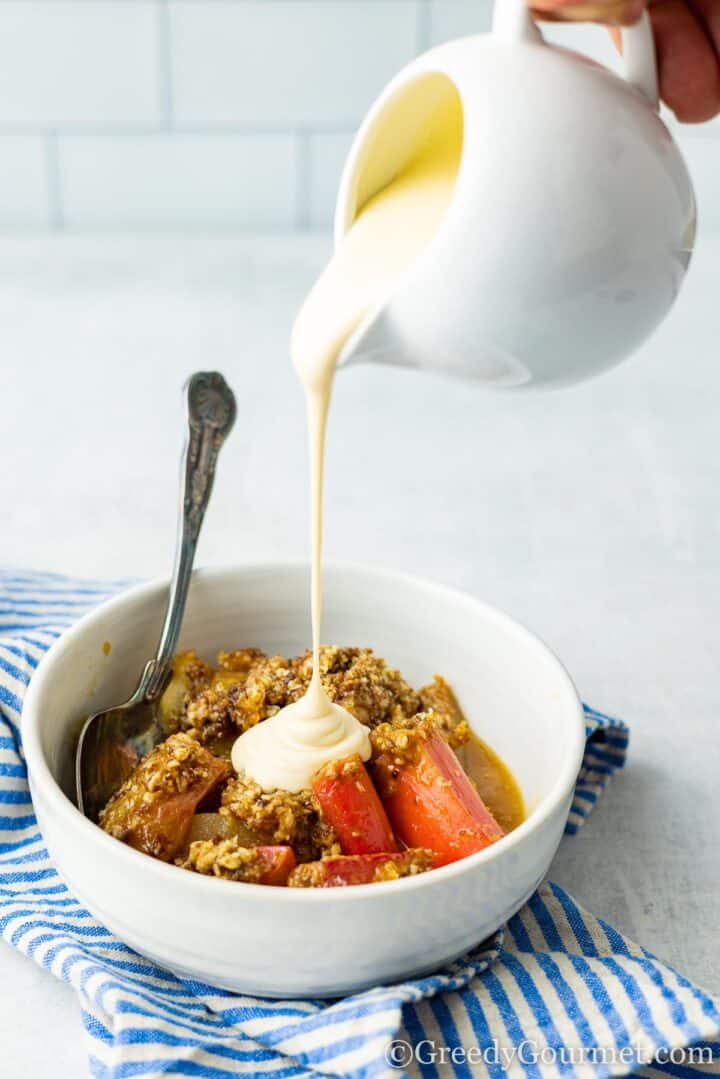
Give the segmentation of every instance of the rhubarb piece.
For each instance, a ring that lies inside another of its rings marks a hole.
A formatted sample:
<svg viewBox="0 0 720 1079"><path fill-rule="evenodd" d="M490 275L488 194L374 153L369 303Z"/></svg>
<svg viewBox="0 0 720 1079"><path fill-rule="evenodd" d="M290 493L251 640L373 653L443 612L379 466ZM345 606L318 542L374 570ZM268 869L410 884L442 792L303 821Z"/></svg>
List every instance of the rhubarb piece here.
<svg viewBox="0 0 720 1079"><path fill-rule="evenodd" d="M372 774L391 823L398 838L408 846L430 848L435 854L435 865L442 866L482 850L503 836L503 830L488 810L451 749L437 729L431 717L414 717L412 726L401 728L382 725L372 732L373 755Z"/></svg>
<svg viewBox="0 0 720 1079"><path fill-rule="evenodd" d="M314 778L312 788L324 818L333 828L341 847L343 855L354 855L397 852L399 848L385 811L368 773L358 754L344 760L331 762L318 772Z"/></svg>
<svg viewBox="0 0 720 1079"><path fill-rule="evenodd" d="M345 887L394 880L424 872L434 867L432 851L420 849L411 849L407 851L345 856L330 856L317 861L300 865L291 873L288 882L288 887L311 888Z"/></svg>
<svg viewBox="0 0 720 1079"><path fill-rule="evenodd" d="M219 783L227 778L230 770L228 763L215 757L204 747L183 732L171 736L149 753L134 769L130 776L101 812L99 822L105 831L136 849L164 861L171 861L186 847L194 813L200 803Z"/></svg>
<svg viewBox="0 0 720 1079"><path fill-rule="evenodd" d="M280 886L284 886L296 864L295 854L290 846L267 846L245 847L238 836L232 838L203 840L191 843L186 858L175 861L178 866L203 874L232 881Z"/></svg>
<svg viewBox="0 0 720 1079"><path fill-rule="evenodd" d="M441 676L435 675L433 682L419 690L422 713L431 712L433 721L447 742L456 750L466 744L470 737L470 730L458 701L452 689ZM401 722L396 726L404 726Z"/></svg>

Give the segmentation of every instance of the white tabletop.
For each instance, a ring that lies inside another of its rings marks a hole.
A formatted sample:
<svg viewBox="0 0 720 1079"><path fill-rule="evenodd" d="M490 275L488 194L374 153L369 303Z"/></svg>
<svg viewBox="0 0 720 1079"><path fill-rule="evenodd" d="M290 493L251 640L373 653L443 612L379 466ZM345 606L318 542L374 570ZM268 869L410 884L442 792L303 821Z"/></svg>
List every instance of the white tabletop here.
<svg viewBox="0 0 720 1079"><path fill-rule="evenodd" d="M632 362L597 381L561 394L500 396L473 385L399 371L358 368L338 380L329 440L326 551L332 557L376 562L442 580L501 606L539 633L564 659L585 699L632 724L631 760L581 834L564 842L551 874L583 903L714 992L720 992L720 863L717 833L720 565L718 238L703 238L685 291L666 324ZM88 575L153 575L167 573L172 553L181 419L178 388L192 369L220 368L241 401L237 427L223 455L199 555L202 563L308 555L303 403L286 354L291 317L327 252L326 238L216 236L4 239L0 251L1 403L4 455L0 478L0 563ZM0 948L0 1030L4 1079L41 1075L78 1077L87 1073L77 1006L71 991L2 944Z"/></svg>

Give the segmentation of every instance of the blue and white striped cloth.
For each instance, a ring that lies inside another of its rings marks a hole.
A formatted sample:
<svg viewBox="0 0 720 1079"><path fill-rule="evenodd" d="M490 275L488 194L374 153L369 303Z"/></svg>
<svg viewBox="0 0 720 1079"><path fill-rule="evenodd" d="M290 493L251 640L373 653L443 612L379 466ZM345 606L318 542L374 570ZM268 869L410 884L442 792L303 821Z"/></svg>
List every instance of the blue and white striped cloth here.
<svg viewBox="0 0 720 1079"><path fill-rule="evenodd" d="M5 940L76 989L82 1008L91 1075L105 1079L139 1076L251 1077L342 1076L364 1079L405 1074L429 1079L516 1076L540 1079L550 1076L671 1075L686 1078L720 1072L720 1011L718 1002L606 924L584 911L558 886L547 883L494 939L435 976L366 992L338 1002L278 1002L239 996L180 980L130 950L90 916L62 883L47 853L33 813L22 750L20 718L24 691L43 653L66 626L119 586L30 573L0 573L0 930ZM567 831L577 832L613 772L624 763L629 732L623 723L587 709L588 749Z"/></svg>

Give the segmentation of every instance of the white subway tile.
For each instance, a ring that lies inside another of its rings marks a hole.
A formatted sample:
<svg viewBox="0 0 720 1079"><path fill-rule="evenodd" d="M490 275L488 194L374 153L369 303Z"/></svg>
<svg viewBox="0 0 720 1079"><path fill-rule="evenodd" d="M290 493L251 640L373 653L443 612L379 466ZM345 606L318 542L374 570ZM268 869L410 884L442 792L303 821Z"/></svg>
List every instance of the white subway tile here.
<svg viewBox="0 0 720 1079"><path fill-rule="evenodd" d="M485 32L491 28L493 0L429 0L429 44L436 45L455 38Z"/></svg>
<svg viewBox="0 0 720 1079"><path fill-rule="evenodd" d="M213 0L175 0L169 6L175 117L177 125L200 126L244 125L248 127L341 128L356 124L387 80L415 54L417 5L409 0L356 0L336 3L325 0L273 0L269 2Z"/></svg>
<svg viewBox="0 0 720 1079"><path fill-rule="evenodd" d="M46 140L40 136L0 135L0 227L45 226L49 225L49 201Z"/></svg>
<svg viewBox="0 0 720 1079"><path fill-rule="evenodd" d="M308 224L314 228L327 228L332 225L339 183L343 167L353 139L353 134L320 134L312 136L309 141L309 199Z"/></svg>
<svg viewBox="0 0 720 1079"><path fill-rule="evenodd" d="M69 226L193 226L290 227L295 224L297 176L296 138L292 136L149 135L145 136L68 136L59 138L59 165L64 219Z"/></svg>
<svg viewBox="0 0 720 1079"><path fill-rule="evenodd" d="M108 0L98 4L80 0L4 0L0 5L0 126L46 127L150 125L156 124L159 116L157 16L156 4L144 0Z"/></svg>

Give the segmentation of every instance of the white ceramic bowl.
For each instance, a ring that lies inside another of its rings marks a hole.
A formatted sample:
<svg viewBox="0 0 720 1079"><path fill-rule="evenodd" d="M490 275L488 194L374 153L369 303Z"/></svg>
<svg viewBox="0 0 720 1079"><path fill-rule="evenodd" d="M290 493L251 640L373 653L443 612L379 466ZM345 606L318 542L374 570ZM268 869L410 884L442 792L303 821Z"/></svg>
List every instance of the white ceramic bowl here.
<svg viewBox="0 0 720 1079"><path fill-rule="evenodd" d="M583 711L568 673L543 644L507 616L463 594L401 575L353 566L329 566L325 573L324 640L370 646L419 686L440 671L454 687L473 727L508 763L523 788L529 818L505 840L470 858L419 877L345 889L293 890L232 883L196 875L156 861L116 841L84 818L65 794L73 734L82 715L126 698L156 642L165 601L166 581L135 587L90 613L55 643L32 680L23 715L23 734L36 813L53 858L71 889L98 919L132 947L180 975L243 992L280 997L336 995L426 972L457 957L493 932L525 902L545 874L563 832L584 747ZM267 564L198 571L192 583L180 647L193 647L210 658L219 649L255 644L273 653L298 654L309 639L309 574L305 565ZM103 642L113 645L106 657Z"/></svg>

